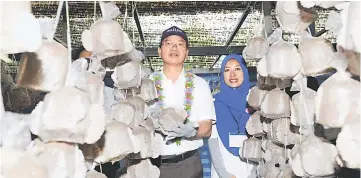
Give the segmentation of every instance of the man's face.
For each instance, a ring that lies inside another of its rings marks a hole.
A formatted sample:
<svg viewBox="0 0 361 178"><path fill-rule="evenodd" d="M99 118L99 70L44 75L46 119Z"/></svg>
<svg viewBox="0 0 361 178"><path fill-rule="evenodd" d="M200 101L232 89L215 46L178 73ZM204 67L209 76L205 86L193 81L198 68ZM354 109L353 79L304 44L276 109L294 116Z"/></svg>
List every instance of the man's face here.
<svg viewBox="0 0 361 178"><path fill-rule="evenodd" d="M184 62L188 55L188 49L186 43L186 41L182 38L176 35L172 35L163 40L163 41L160 48L158 49L158 53L161 58L162 58L163 62L164 63L168 64L177 65L181 64Z"/></svg>

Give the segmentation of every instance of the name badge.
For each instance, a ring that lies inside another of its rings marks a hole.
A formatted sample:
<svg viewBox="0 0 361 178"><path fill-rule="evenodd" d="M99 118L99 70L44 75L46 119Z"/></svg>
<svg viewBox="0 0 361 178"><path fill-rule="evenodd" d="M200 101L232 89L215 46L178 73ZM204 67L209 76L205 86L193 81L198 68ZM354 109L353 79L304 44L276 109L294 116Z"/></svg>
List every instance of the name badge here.
<svg viewBox="0 0 361 178"><path fill-rule="evenodd" d="M247 138L247 136L245 135L236 134L230 133L229 136L229 147L234 147L241 148L243 147L243 143Z"/></svg>

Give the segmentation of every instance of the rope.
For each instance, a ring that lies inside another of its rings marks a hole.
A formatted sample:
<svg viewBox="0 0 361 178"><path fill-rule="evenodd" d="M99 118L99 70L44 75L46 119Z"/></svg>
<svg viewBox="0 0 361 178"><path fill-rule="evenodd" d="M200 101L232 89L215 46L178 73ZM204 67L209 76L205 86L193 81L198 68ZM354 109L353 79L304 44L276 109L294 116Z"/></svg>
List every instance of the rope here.
<svg viewBox="0 0 361 178"><path fill-rule="evenodd" d="M128 12L128 1L126 1L125 16L124 14L123 25L123 31L125 29L126 25L126 20L128 15L127 10Z"/></svg>
<svg viewBox="0 0 361 178"><path fill-rule="evenodd" d="M55 20L54 28L52 32L52 36L50 36L50 39L53 39L54 38L58 23L59 23L60 16L61 14L64 2L65 1L60 1L59 4L57 11L57 14Z"/></svg>
<svg viewBox="0 0 361 178"><path fill-rule="evenodd" d="M97 1L95 0L94 2L94 6L93 19L93 24L96 20L96 12L97 8L96 10Z"/></svg>
<svg viewBox="0 0 361 178"><path fill-rule="evenodd" d="M68 55L69 59L68 70L70 70L72 61L71 50L71 36L69 15L69 5L67 0L66 5L66 17L67 33L67 39Z"/></svg>
<svg viewBox="0 0 361 178"><path fill-rule="evenodd" d="M263 32L264 30L265 39L267 39L268 38L266 26L265 20L264 16L265 18L264 11L264 5L262 1L261 5L262 3L262 14L261 18L262 22L261 22L263 25L264 29Z"/></svg>
<svg viewBox="0 0 361 178"><path fill-rule="evenodd" d="M135 21L133 21L133 25L132 37L133 41L132 39L133 43L135 40L135 27L134 26L136 26ZM132 5L132 16L134 20L135 3L134 2Z"/></svg>

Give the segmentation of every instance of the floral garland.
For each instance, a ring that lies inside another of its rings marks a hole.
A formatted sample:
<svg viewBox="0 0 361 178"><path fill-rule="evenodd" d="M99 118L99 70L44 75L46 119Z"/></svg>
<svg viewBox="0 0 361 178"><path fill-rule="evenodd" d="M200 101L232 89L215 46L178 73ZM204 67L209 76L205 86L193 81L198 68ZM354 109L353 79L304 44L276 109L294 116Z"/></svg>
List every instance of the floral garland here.
<svg viewBox="0 0 361 178"><path fill-rule="evenodd" d="M191 113L192 106L194 97L193 97L192 93L194 88L193 78L194 80L194 74L192 73L190 68L186 67L185 78L186 78L185 87L184 110L185 109L187 113L187 117L185 121L186 124L189 120L190 119L188 119ZM161 107L163 110L164 102L164 98L162 84L162 76L160 73L156 73L153 77L154 81L155 81L155 85L157 92L158 97L157 100L158 103ZM178 146L180 145L180 138L176 138L176 141L175 141Z"/></svg>

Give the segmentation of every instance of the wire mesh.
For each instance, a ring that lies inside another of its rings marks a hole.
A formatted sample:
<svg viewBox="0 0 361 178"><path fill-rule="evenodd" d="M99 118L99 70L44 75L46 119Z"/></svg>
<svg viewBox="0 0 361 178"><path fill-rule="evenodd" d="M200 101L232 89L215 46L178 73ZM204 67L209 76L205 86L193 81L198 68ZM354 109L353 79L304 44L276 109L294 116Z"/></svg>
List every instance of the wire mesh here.
<svg viewBox="0 0 361 178"><path fill-rule="evenodd" d="M224 45L231 34L248 3L243 1L239 2L234 1L230 2L222 1L202 1L144 2L136 2L140 22L145 39L145 46L142 46L140 38L132 13L132 7L130 2L116 2L122 14L116 20L123 25L124 30L127 32L134 45L138 47L158 47L162 31L174 25L178 26L187 32L191 46L220 46ZM98 19L101 18L101 10L98 2L96 8L96 13L94 14L94 1L69 1L70 15L71 39L73 48L77 48L81 46L81 32L89 28L94 21L94 16ZM261 17L261 1L254 4L251 8L251 12L230 45L245 45L250 38L255 37L253 33L255 26L259 21ZM34 1L32 4L33 12L37 18L45 16L55 18L57 7L59 2L55 1ZM192 56L187 59L185 63L189 63L195 68L208 68L218 56ZM321 30L324 26L325 22L330 11L318 8L317 10L319 17L315 23L316 31ZM61 15L59 24L55 36L61 39L65 42L66 40L63 15ZM151 57L152 65L157 69L161 68L162 63L161 59L156 57ZM328 31L322 36L334 42L336 35ZM273 27L274 30L277 25L274 9L271 14ZM295 35L291 35L290 42L297 44L299 38ZM254 61L248 61L248 65L254 66L258 63ZM222 61L223 56L215 66L217 68ZM126 9L128 16L124 17Z"/></svg>

